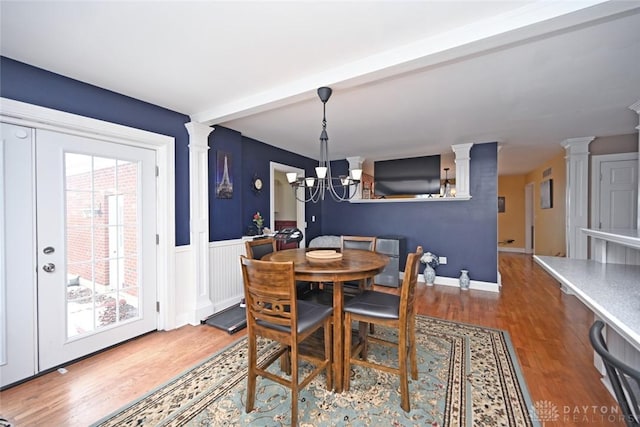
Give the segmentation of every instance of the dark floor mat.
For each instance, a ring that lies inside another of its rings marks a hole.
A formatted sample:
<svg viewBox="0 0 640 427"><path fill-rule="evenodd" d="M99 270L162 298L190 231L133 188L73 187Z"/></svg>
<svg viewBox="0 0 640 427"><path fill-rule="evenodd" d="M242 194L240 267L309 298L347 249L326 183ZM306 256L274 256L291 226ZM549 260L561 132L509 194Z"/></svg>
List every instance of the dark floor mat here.
<svg viewBox="0 0 640 427"><path fill-rule="evenodd" d="M206 319L203 323L228 332L230 335L246 327L246 312L245 308L238 305L236 305L213 315Z"/></svg>

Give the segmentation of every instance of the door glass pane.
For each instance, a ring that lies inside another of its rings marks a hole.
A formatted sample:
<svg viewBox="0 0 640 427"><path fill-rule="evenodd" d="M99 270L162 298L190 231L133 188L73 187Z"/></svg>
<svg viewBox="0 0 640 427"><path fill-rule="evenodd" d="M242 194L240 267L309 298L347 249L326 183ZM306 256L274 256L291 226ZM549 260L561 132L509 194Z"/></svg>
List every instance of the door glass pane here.
<svg viewBox="0 0 640 427"><path fill-rule="evenodd" d="M137 162L73 153L65 153L65 179L67 287L67 329L69 338L86 334L139 317L139 300L140 294L138 274L139 222L137 215L139 199L139 167Z"/></svg>

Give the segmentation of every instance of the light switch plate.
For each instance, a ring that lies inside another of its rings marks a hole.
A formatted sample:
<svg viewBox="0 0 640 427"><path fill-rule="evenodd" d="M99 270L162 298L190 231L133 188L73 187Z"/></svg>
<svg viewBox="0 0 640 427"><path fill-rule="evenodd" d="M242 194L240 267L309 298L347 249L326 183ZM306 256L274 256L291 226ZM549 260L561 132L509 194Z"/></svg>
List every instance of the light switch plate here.
<svg viewBox="0 0 640 427"><path fill-rule="evenodd" d="M443 264L441 265L447 264L447 257L439 257L439 264Z"/></svg>

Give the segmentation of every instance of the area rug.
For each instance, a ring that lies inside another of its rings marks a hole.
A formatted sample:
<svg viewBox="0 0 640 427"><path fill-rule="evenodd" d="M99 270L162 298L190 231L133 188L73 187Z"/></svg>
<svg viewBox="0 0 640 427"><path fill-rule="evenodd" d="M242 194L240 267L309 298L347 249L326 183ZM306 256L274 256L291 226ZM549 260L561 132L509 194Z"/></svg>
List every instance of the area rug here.
<svg viewBox="0 0 640 427"><path fill-rule="evenodd" d="M398 376L358 366L352 367L350 392L336 393L326 390L324 374L317 376L299 395L299 426L540 426L531 412L532 405L508 333L504 331L421 316L417 316L416 331L419 376L417 381L410 380L411 412L405 413L400 407L399 383ZM258 377L256 407L251 413L245 413L247 338L242 339L129 405L97 422L94 426L275 426L290 425L290 390L271 381ZM398 360L390 348L370 344L369 357L376 360ZM259 358L267 357L276 347L273 342L264 339L260 344ZM394 335L394 331L376 326L376 334L388 337Z"/></svg>

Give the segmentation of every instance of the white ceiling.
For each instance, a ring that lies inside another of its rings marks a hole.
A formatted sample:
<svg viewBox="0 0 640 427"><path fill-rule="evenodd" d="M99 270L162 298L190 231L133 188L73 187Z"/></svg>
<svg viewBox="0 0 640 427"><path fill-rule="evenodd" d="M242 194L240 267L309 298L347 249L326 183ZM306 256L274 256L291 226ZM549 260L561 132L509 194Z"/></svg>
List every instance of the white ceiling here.
<svg viewBox="0 0 640 427"><path fill-rule="evenodd" d="M640 1L419 1L283 2L89 1L1 2L0 6L1 29L0 49L1 55L192 116L193 121L227 126L253 138L310 157L318 157L322 107L315 91L320 86L331 86L335 92L326 107L331 158L361 156L371 160L449 153L451 144L499 141L499 174L527 173L562 151L560 143L567 138L635 133L639 117L627 107L640 99Z"/></svg>

